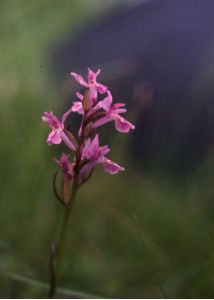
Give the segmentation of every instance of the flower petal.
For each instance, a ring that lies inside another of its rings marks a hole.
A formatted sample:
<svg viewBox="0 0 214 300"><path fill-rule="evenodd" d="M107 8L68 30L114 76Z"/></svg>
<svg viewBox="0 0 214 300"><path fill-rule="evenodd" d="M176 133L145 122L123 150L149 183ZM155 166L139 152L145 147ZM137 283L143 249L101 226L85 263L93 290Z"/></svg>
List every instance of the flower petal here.
<svg viewBox="0 0 214 300"><path fill-rule="evenodd" d="M76 112L82 115L84 114L83 106L81 101L77 101L73 102L73 104L71 110L72 108L72 112Z"/></svg>
<svg viewBox="0 0 214 300"><path fill-rule="evenodd" d="M89 147L90 152L94 153L97 149L99 146L99 137L97 133L94 138L91 142L90 146Z"/></svg>
<svg viewBox="0 0 214 300"><path fill-rule="evenodd" d="M88 87L88 83L84 80L82 76L76 73L72 72L71 71L70 76L71 76L80 84L86 87Z"/></svg>
<svg viewBox="0 0 214 300"><path fill-rule="evenodd" d="M94 122L93 127L94 128L100 127L101 126L113 120L115 120L109 115L105 115L107 116L102 117L96 121Z"/></svg>
<svg viewBox="0 0 214 300"><path fill-rule="evenodd" d="M98 103L100 103L100 107L104 109L104 110L108 112L110 110L112 103L113 100L112 95L110 91L107 91L107 95L103 100Z"/></svg>
<svg viewBox="0 0 214 300"><path fill-rule="evenodd" d="M68 111L63 114L61 121L61 126L63 130L64 128L64 124L69 115L72 113L72 106Z"/></svg>
<svg viewBox="0 0 214 300"><path fill-rule="evenodd" d="M119 114L124 113L127 111L125 108L120 108L125 106L125 104L123 103L116 103L112 105L111 109L111 113Z"/></svg>
<svg viewBox="0 0 214 300"><path fill-rule="evenodd" d="M95 156L96 158L97 151L99 147L99 137L97 133L93 140L90 139L90 138L86 140L84 148L84 154L85 158L90 160L94 160Z"/></svg>
<svg viewBox="0 0 214 300"><path fill-rule="evenodd" d="M104 98L104 99L100 101L91 109L89 113L91 114L89 115L92 115L101 109L101 108L105 110L105 111L109 111L110 107L111 107L112 99L111 95L108 95L108 96Z"/></svg>
<svg viewBox="0 0 214 300"><path fill-rule="evenodd" d="M90 84L94 84L96 81L97 76L99 75L101 70L99 69L98 68L97 72L93 72L89 67L88 70L88 83Z"/></svg>
<svg viewBox="0 0 214 300"><path fill-rule="evenodd" d="M50 112L44 112L44 115L42 116L42 120L47 123L50 127L51 129L55 129L59 127L61 127L61 125L59 119L54 115L52 111Z"/></svg>
<svg viewBox="0 0 214 300"><path fill-rule="evenodd" d="M69 138L63 130L61 130L60 133L61 138L66 145L72 150L75 151L76 149L76 148Z"/></svg>
<svg viewBox="0 0 214 300"><path fill-rule="evenodd" d="M118 115L115 115L114 119L115 121L115 127L117 131L124 133L126 133L130 131L130 129L135 129L135 126L122 117Z"/></svg>
<svg viewBox="0 0 214 300"><path fill-rule="evenodd" d="M48 145L50 146L54 144L60 144L62 140L61 135L61 129L59 130L52 130L49 135L47 141Z"/></svg>
<svg viewBox="0 0 214 300"><path fill-rule="evenodd" d="M103 164L105 172L112 174L116 174L120 171L124 171L125 169L112 161L106 158L103 158L102 164Z"/></svg>
<svg viewBox="0 0 214 300"><path fill-rule="evenodd" d="M68 179L72 179L74 174L73 170L73 166L69 161L68 159L69 157L70 156L64 153L62 153L60 160L56 160L55 158L55 160L60 166L62 172Z"/></svg>
<svg viewBox="0 0 214 300"><path fill-rule="evenodd" d="M82 153L82 158L85 159L98 163L102 162L103 157L107 154L110 150L108 146L99 146L99 137L97 133L93 140L92 141L89 137L85 142L85 144Z"/></svg>
<svg viewBox="0 0 214 300"><path fill-rule="evenodd" d="M89 173L97 164L97 162L91 161L90 161L82 167L81 172L80 170L81 175L85 173Z"/></svg>
<svg viewBox="0 0 214 300"><path fill-rule="evenodd" d="M108 92L107 91L107 86L103 85L99 83L97 83L95 84L97 91L101 94Z"/></svg>
<svg viewBox="0 0 214 300"><path fill-rule="evenodd" d="M89 67L88 70L88 85L90 86L94 86L96 88L96 92L97 91L101 94L105 93L107 91L107 87L97 82L97 78L100 73L100 69L99 69L95 72L93 72Z"/></svg>
<svg viewBox="0 0 214 300"><path fill-rule="evenodd" d="M80 92L76 92L76 95L79 100L82 101L84 97Z"/></svg>

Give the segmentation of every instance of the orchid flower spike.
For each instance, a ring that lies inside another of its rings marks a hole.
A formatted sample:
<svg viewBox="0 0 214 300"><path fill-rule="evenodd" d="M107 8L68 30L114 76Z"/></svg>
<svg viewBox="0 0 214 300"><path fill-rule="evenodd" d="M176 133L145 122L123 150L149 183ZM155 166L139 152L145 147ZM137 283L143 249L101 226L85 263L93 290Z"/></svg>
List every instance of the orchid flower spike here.
<svg viewBox="0 0 214 300"><path fill-rule="evenodd" d="M126 112L125 103L115 103L114 105L111 93L106 86L98 82L97 78L100 73L100 69L95 72L88 68L88 79L86 82L82 76L72 72L70 74L77 82L86 88L84 95L78 92L76 94L78 100L73 102L69 110L65 112L60 120L54 115L52 111L43 113L42 120L49 125L51 130L48 136L47 141L48 145L59 144L63 143L72 151L72 162L69 161L70 154L62 153L59 160L54 159L61 169L61 188L59 194L56 182L58 171L53 177L53 191L56 197L65 207L65 216L56 253L54 250L51 254L51 272L49 298L55 298L56 285L62 257L61 255L69 222L68 221L78 189L89 180L96 166L100 163L103 167L105 172L111 174L115 174L126 169L106 157L110 150L109 145L100 146L99 136L96 132L97 128L109 122L113 121L117 131L126 133L136 127L120 115ZM65 122L71 113L77 113L81 115L81 124L79 129L77 138L75 138L71 131L65 128ZM102 100L98 99L99 94L108 93Z"/></svg>
<svg viewBox="0 0 214 300"><path fill-rule="evenodd" d="M96 132L97 128L104 125L109 122L113 121L115 125L116 130L123 133L126 133L136 128L134 125L125 119L122 115L127 111L124 103L113 103L112 95L105 85L97 82L97 78L100 73L100 70L94 72L90 69L88 69L88 79L86 82L82 76L72 72L70 74L75 80L86 88L84 95L79 92L76 93L77 100L75 100L69 110L65 112L60 121L52 112L45 112L42 117L42 120L50 126L51 130L48 136L47 141L48 145L59 144L63 142L68 148L74 152L73 161L71 164L69 161L69 155L62 153L60 160L55 160L60 167L63 177L63 188L66 193L65 199L69 199L67 190L70 186L71 181L77 180L79 185L85 183L90 177L94 169L99 164L103 165L105 173L116 174L120 171L124 171L123 167L105 157L111 151L108 145L100 146L99 136ZM72 112L80 114L82 119L80 127L78 131L78 136L77 141L71 132L65 129L65 122ZM98 95L106 93L105 97L102 99L98 99Z"/></svg>

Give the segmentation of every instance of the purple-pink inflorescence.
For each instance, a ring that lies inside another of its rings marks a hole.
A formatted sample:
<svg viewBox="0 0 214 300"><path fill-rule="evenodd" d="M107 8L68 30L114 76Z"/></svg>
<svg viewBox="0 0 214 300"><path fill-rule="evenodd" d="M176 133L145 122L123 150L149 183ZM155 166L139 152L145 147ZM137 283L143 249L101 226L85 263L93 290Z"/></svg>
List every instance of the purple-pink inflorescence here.
<svg viewBox="0 0 214 300"><path fill-rule="evenodd" d="M117 103L113 104L113 99L111 93L108 89L109 88L96 81L100 71L94 72L88 68L88 79L86 82L83 77L75 73L71 72L70 75L80 84L86 88L85 94L83 95L78 92L76 93L77 101L74 101L69 110L63 115L61 121L51 112L45 112L42 117L42 120L50 126L51 130L47 140L48 145L59 144L62 142L74 153L73 161L69 162L69 155L62 153L60 160L55 160L59 165L64 178L68 181L72 181L76 175L79 185L85 182L90 176L97 164L102 164L106 173L115 174L125 169L104 156L110 152L109 146L100 146L98 133L96 132L97 128L112 121L114 122L116 130L120 132L126 133L135 128L135 126L129 122L123 117L120 115L126 112L125 105L124 103ZM75 138L73 134L65 128L65 121L73 113L78 113L83 117L79 131L78 138ZM99 100L98 98L100 94L106 94L103 99Z"/></svg>

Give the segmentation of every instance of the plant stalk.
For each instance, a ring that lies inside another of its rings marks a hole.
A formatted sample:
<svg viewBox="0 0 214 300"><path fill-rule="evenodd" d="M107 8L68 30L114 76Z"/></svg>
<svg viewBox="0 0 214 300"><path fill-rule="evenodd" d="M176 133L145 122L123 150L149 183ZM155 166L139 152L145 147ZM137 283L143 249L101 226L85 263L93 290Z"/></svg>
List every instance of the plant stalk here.
<svg viewBox="0 0 214 300"><path fill-rule="evenodd" d="M73 206L78 189L79 185L78 180L79 182L79 176L81 157L81 148L85 138L85 129L88 122L87 117L87 111L85 111L84 114L82 126L82 130L77 147L76 152L73 183L72 188L70 201L65 208L65 213L63 222L60 234L58 245L56 251L52 253L51 262L51 274L50 283L49 298L54 298L56 291L57 286L64 255L67 239L69 226L69 222L71 218L71 214L72 212ZM87 90L84 97L89 96Z"/></svg>
<svg viewBox="0 0 214 300"><path fill-rule="evenodd" d="M61 229L58 245L56 251L56 253L52 253L51 262L51 276L50 281L49 298L54 298L56 290L58 283L60 272L63 260L65 250L66 246L69 227L73 206L78 189L78 176L76 175L73 182L71 194L71 198L69 203L65 208L65 212L63 222Z"/></svg>

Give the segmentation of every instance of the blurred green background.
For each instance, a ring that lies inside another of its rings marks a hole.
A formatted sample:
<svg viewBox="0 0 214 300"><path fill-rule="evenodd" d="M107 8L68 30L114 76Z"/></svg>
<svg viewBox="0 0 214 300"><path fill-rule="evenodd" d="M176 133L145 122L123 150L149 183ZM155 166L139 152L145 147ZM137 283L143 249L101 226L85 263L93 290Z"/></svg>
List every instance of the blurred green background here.
<svg viewBox="0 0 214 300"><path fill-rule="evenodd" d="M133 168L126 149L129 137L117 135L112 146L112 158L125 166L127 171L116 176L105 175L99 167L89 183L81 189L76 203L67 251L60 283L72 296L72 290L108 297L141 298L160 298L164 297L161 287L170 298L210 298L214 297L214 269L213 166L213 159L212 155L191 175L183 180L170 179L159 174L153 176L137 171ZM47 290L36 283L24 278L34 279L44 283L49 279L49 256L51 241L56 240L64 209L54 198L51 185L52 177L57 168L52 159L64 148L48 147L46 143L48 128L41 121L42 112L61 108L59 94L52 81L51 64L49 52L51 45L65 39L70 31L78 28L117 5L125 5L125 1L84 0L80 1L56 0L0 0L0 7L0 97L1 101L0 122L1 145L0 150L1 172L0 197L0 298L20 298L47 297ZM61 292L60 297L67 296Z"/></svg>

